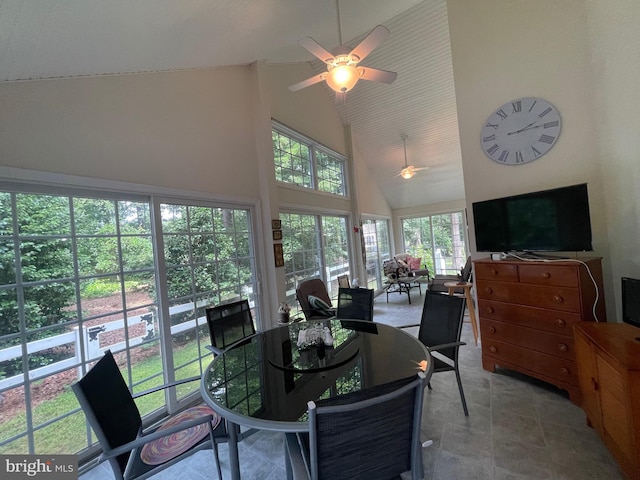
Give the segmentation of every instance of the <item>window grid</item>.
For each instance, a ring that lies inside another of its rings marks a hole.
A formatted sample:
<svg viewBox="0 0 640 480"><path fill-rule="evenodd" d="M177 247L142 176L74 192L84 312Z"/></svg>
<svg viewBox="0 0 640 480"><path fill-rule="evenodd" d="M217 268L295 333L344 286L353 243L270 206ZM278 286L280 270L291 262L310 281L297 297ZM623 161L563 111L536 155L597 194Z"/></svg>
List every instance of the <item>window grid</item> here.
<svg viewBox="0 0 640 480"><path fill-rule="evenodd" d="M362 224L362 233L364 240L366 256L367 287L376 291L383 287L383 270L382 265L384 261L390 259L389 224L387 220L365 219Z"/></svg>
<svg viewBox="0 0 640 480"><path fill-rule="evenodd" d="M137 392L163 383L165 379L181 378L192 372L198 375L210 360L210 353L198 354L198 339L205 333L184 329L179 349L175 347L175 335L165 338L159 320L172 307L184 308L184 301L211 301L210 291L216 291L213 301L219 301L225 292L234 291L250 297L255 305L255 261L252 236L252 218L249 209L178 205L167 215L174 218L183 213L193 214L186 226L177 222L153 225L152 209L160 209L160 202L147 196L103 193L91 194L70 188L67 194L50 194L47 187L23 186L16 184L0 192L0 319L0 394L4 398L0 418L0 454L25 454L79 453L82 460L95 451L95 438L69 386L100 358L104 349L111 348L131 390ZM164 306L160 286L168 283L165 275L156 285L156 277L166 269L155 269L163 258L169 258L172 267L186 275L191 296L185 295ZM159 392L136 400L142 415L153 421L167 409L176 407L178 398ZM163 226L167 235L184 236L188 250L177 248L167 256L163 239ZM212 290L199 281L210 272L215 272L212 282L218 282ZM162 350L166 350L168 363L176 366L172 372L163 366ZM188 384L190 389L179 392L179 398L197 389L199 385ZM204 228L202 220L208 213L210 229ZM215 246L214 257L206 257Z"/></svg>
<svg viewBox="0 0 640 480"><path fill-rule="evenodd" d="M272 132L272 139L274 156L275 174L277 181L315 190L334 195L347 196L346 167L346 159L337 153L331 151L325 147L274 122Z"/></svg>
<svg viewBox="0 0 640 480"><path fill-rule="evenodd" d="M447 213L402 219L402 232L405 251L415 257L421 257L423 262L432 274L458 274L466 261L468 250L465 217L463 210Z"/></svg>
<svg viewBox="0 0 640 480"><path fill-rule="evenodd" d="M343 274L349 274L349 248L347 222L345 217L292 213L280 213L283 233L283 250L285 262L285 282L288 302L294 315L302 314L296 299L295 290L299 283L307 279L320 278L325 282L330 298L337 299L338 290L337 277Z"/></svg>

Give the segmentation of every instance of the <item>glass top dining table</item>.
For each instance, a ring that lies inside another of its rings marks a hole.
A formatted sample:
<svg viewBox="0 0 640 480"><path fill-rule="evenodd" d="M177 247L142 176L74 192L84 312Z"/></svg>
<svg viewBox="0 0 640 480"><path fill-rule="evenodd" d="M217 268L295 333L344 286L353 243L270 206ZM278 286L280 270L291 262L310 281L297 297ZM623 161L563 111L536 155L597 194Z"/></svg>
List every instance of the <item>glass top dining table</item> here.
<svg viewBox="0 0 640 480"><path fill-rule="evenodd" d="M204 401L229 423L229 450L232 479L240 479L236 429L234 424L256 429L286 432L303 432L308 430L307 402L354 392L417 374L421 370L427 372L427 379L433 367L428 350L417 338L398 328L368 321L330 319L317 321L291 323L257 333L235 344L213 360L202 376L201 391Z"/></svg>

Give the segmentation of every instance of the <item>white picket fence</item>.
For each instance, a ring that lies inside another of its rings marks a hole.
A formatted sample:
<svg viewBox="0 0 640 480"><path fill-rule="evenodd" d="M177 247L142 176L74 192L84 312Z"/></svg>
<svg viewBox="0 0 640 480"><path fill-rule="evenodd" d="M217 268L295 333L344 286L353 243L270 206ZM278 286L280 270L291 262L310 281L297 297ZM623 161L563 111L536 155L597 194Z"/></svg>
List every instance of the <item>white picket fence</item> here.
<svg viewBox="0 0 640 480"><path fill-rule="evenodd" d="M91 360L101 357L105 351L109 349L114 353L125 349L126 345L124 341L100 347L100 336L105 333L125 328L125 319L120 319L102 324L88 327L76 327L70 332L27 343L27 355L31 355L57 347L72 344L75 355L69 358L29 371L29 379L34 380L78 366L78 379L81 375L81 345L85 346L85 360ZM133 316L126 318L127 329L139 323L145 323L145 334L129 339L128 346L134 346L156 336L159 328L156 314L150 312L146 314ZM194 329L199 325L206 321L205 316L170 327L172 335ZM0 349L0 362L22 358L23 354L21 345ZM20 374L0 380L0 392L21 384L26 380L24 374ZM181 313L194 308L193 302L170 307L170 315ZM196 307L205 305L204 300L202 304L198 303Z"/></svg>

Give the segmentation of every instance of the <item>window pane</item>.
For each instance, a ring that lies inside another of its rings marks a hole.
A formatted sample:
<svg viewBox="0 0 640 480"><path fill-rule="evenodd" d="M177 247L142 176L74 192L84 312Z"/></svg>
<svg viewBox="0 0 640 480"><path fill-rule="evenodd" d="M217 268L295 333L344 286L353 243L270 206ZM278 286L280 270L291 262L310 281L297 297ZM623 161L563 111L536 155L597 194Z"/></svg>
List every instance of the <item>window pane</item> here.
<svg viewBox="0 0 640 480"><path fill-rule="evenodd" d="M365 245L366 259L367 285L369 289L380 290L383 286L383 270L382 265L384 261L390 259L390 250L388 220L378 220L368 219L363 221L362 228L362 233Z"/></svg>
<svg viewBox="0 0 640 480"><path fill-rule="evenodd" d="M466 238L466 228L464 212L453 212L444 214L404 219L402 220L403 238L406 251L415 257L420 257L432 274L458 274L465 263L467 255Z"/></svg>
<svg viewBox="0 0 640 480"><path fill-rule="evenodd" d="M13 233L13 222L11 196L9 192L0 192L0 235L9 235Z"/></svg>
<svg viewBox="0 0 640 480"><path fill-rule="evenodd" d="M308 147L281 133L276 131L272 131L272 136L276 174L276 180L287 183L292 183L299 186L310 188L312 187L311 166L309 151Z"/></svg>
<svg viewBox="0 0 640 480"><path fill-rule="evenodd" d="M115 217L115 202L111 200L80 198L73 199L74 211L75 229L77 235L92 235L108 233L114 234L116 226Z"/></svg>
<svg viewBox="0 0 640 480"><path fill-rule="evenodd" d="M305 214L281 213L280 217L283 233L283 250L285 262L285 280L287 287L287 301L292 308L295 314L301 314L295 296L295 289L301 281L312 278L320 278L326 283L329 294L332 298L337 298L337 276L345 273L349 275L349 257L346 218L336 216L318 216Z"/></svg>
<svg viewBox="0 0 640 480"><path fill-rule="evenodd" d="M210 353L201 347L208 337L206 325L205 308L219 303L248 298L255 311L255 292L254 255L251 249L251 218L248 210L189 206L181 209L174 205L162 204L161 212L168 217L163 219L163 235L165 246L165 260L168 265L176 265L167 269L167 283L170 306L172 346L176 379L201 374L202 369L211 359ZM179 390L181 396L197 391L198 385L190 383Z"/></svg>
<svg viewBox="0 0 640 480"><path fill-rule="evenodd" d="M274 156L276 180L337 195L346 196L346 188L345 159L338 155L329 153L325 147L321 147L315 142L302 136L291 133L285 133L286 128L280 126L271 130Z"/></svg>
<svg viewBox="0 0 640 480"><path fill-rule="evenodd" d="M338 295L338 291L337 276L344 274L350 275L349 264L349 258L346 221L345 217L325 216L322 219L322 223L324 242L324 262L326 266L326 275L325 282L327 285L330 297L337 299Z"/></svg>
<svg viewBox="0 0 640 480"><path fill-rule="evenodd" d="M320 151L316 151L315 157L318 180L318 190L339 195L345 195L344 166L344 162L340 159L334 157Z"/></svg>

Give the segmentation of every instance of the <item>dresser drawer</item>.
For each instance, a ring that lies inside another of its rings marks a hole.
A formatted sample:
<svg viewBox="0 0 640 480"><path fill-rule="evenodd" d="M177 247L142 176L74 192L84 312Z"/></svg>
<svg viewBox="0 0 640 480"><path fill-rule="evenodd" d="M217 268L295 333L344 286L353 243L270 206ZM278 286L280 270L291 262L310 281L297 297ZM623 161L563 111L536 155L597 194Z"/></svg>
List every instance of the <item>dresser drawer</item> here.
<svg viewBox="0 0 640 480"><path fill-rule="evenodd" d="M558 334L571 336L573 324L581 320L580 314L513 304L482 299L478 299L478 311L481 324L484 318L488 319L518 324L523 326L547 331Z"/></svg>
<svg viewBox="0 0 640 480"><path fill-rule="evenodd" d="M518 282L518 266L514 264L510 264L495 262L490 263L474 263L474 276L476 280L483 279L505 282Z"/></svg>
<svg viewBox="0 0 640 480"><path fill-rule="evenodd" d="M529 328L511 323L505 323L486 319L482 319L481 324L481 332L483 341L489 341L496 340L509 343L540 352L564 358L570 360L574 360L574 348L573 337L569 336L564 336Z"/></svg>
<svg viewBox="0 0 640 480"><path fill-rule="evenodd" d="M524 348L519 346L483 337L482 350L483 355L495 359L495 363L499 365L502 359L508 364L512 364L521 367L524 371L539 372L543 372L546 377L552 378L568 384L577 386L578 382L576 365L574 361Z"/></svg>
<svg viewBox="0 0 640 480"><path fill-rule="evenodd" d="M541 263L531 264L520 265L518 268L519 282L529 284L556 286L577 287L579 283L578 272L578 268L571 266L564 266Z"/></svg>
<svg viewBox="0 0 640 480"><path fill-rule="evenodd" d="M478 282L477 293L478 298L538 307L569 312L581 313L581 308L579 292L577 288L572 288L553 286L544 286L520 284L512 284L497 282Z"/></svg>

